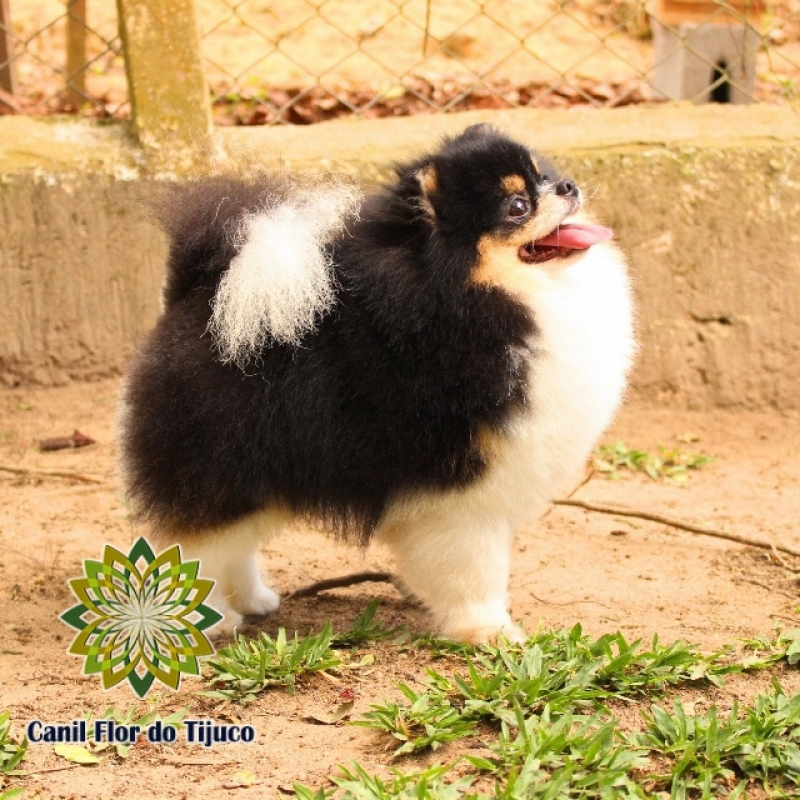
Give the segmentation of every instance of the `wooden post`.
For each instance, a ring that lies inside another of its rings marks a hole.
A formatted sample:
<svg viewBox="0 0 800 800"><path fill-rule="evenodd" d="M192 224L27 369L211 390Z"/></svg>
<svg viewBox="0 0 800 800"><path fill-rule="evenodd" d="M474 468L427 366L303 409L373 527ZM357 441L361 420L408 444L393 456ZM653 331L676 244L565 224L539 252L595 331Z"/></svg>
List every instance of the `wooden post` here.
<svg viewBox="0 0 800 800"><path fill-rule="evenodd" d="M16 94L16 70L14 60L14 51L13 38L11 34L11 18L9 0L0 0L0 89L11 95Z"/></svg>
<svg viewBox="0 0 800 800"><path fill-rule="evenodd" d="M210 101L201 58L200 41L193 0L117 0L121 36L124 50L134 133L143 146L157 150L163 147L173 151L176 146L195 153L208 143L212 127Z"/></svg>
<svg viewBox="0 0 800 800"><path fill-rule="evenodd" d="M68 0L67 11L66 100L69 105L79 109L86 101L86 7L86 0Z"/></svg>

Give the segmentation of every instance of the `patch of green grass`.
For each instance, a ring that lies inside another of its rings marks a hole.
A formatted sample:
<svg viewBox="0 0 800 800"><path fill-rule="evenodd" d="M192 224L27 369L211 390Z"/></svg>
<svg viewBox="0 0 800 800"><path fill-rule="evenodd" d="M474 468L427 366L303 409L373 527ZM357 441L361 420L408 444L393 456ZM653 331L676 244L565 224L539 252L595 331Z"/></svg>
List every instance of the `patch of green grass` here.
<svg viewBox="0 0 800 800"><path fill-rule="evenodd" d="M26 754L28 746L27 736L20 738L12 733L10 714L7 710L0 713L0 800L15 800L24 794L24 788L4 789L5 780L11 776L24 774L18 768Z"/></svg>
<svg viewBox="0 0 800 800"><path fill-rule="evenodd" d="M402 629L401 627L385 628L376 620L377 611L381 600L375 597L369 604L364 612L354 621L349 630L343 633L333 635L332 643L335 648L356 647L363 645L387 640L397 636Z"/></svg>
<svg viewBox="0 0 800 800"><path fill-rule="evenodd" d="M631 738L636 744L667 757L670 767L670 772L654 777L670 787L671 797L684 797L694 791L705 797L715 797L725 788L743 797L749 778L770 787L772 796L795 796L800 774L800 695L786 697L779 683L775 680L772 693L757 695L753 706L740 711L736 701L727 715L721 715L714 704L704 714L688 715L680 699L675 699L672 713L655 704L647 718L647 730Z"/></svg>
<svg viewBox="0 0 800 800"><path fill-rule="evenodd" d="M296 632L291 640L283 627L274 638L264 632L255 640L237 634L231 645L221 650L206 663L212 675L211 683L219 688L203 693L204 696L223 701L233 700L243 703L251 703L259 692L271 687L282 687L291 693L295 692L296 678L307 674L345 667L346 655L341 653L342 649L388 638L398 629L385 630L375 620L379 600L374 600L346 633L335 634L329 622L320 633L301 637Z"/></svg>
<svg viewBox="0 0 800 800"><path fill-rule="evenodd" d="M469 646L431 637L405 640L398 646L423 650L429 657L445 661L445 669L429 667L419 686L399 683L400 699L376 703L354 724L380 731L395 741L394 757L411 766L416 756L467 741L467 752L453 761L414 771L391 770L390 777L375 776L358 764L341 768L322 789L295 784L295 797L304 800L445 800L462 798L520 800L529 798L607 800L656 796L676 798L746 797L754 789L775 798L792 797L800 776L800 696L788 697L776 682L771 693L758 695L750 705L722 712L716 705L693 715L676 699L671 711L653 701L677 687L721 686L727 675L800 662L800 630L747 640L741 653L731 647L707 656L688 643L630 642L619 632L590 638L578 624L571 629L539 632L523 645ZM212 661L213 698L248 702L262 689L276 685L294 691L297 677L325 670L340 670L351 666L344 648L364 646L396 636L376 621L377 603L372 603L346 634L335 634L329 624L318 634L290 639L282 629L274 640L265 634L255 641L240 637ZM647 702L642 731L627 734L609 708L621 701L631 706Z"/></svg>
<svg viewBox="0 0 800 800"><path fill-rule="evenodd" d="M611 699L630 698L662 692L667 686L704 681L720 686L726 674L742 671L744 666L726 661L723 653L708 656L681 641L665 646L655 637L648 648L642 648L640 639L629 643L622 633L606 634L596 639L584 635L579 624L572 629L544 632L528 640L525 646L480 647L464 657L467 667L467 676L453 678L465 711L470 715L512 723L515 717L513 709L518 705L535 711L547 705L553 710L593 706ZM752 667L760 666L765 659L754 659Z"/></svg>
<svg viewBox="0 0 800 800"><path fill-rule="evenodd" d="M454 767L455 763L444 765L436 765L428 769L410 774L404 774L394 770L392 778L384 780L377 776L371 775L358 764L354 764L350 767L340 767L341 775L335 776L331 779L342 793L337 796L342 800L456 800L465 796L476 797L470 790L474 779L470 777L461 778L445 782L444 777ZM301 800L323 800L336 794L336 789L322 789L314 790L301 784L294 784L295 796Z"/></svg>
<svg viewBox="0 0 800 800"><path fill-rule="evenodd" d="M503 722L496 742L488 746L495 756L490 759L467 757L468 761L480 771L490 774L502 789L496 794L500 797L563 796L574 798L642 797L642 792L630 775L633 770L644 768L648 763L645 750L622 742L616 729L616 720L605 712L586 715L569 712L552 714L548 705L539 714L529 714L520 707L515 708L516 721L513 726Z"/></svg>
<svg viewBox="0 0 800 800"><path fill-rule="evenodd" d="M222 700L236 700L242 703L251 702L260 691L270 687L283 687L293 694L297 678L308 673L328 670L341 666L341 657L332 649L333 633L329 622L321 633L300 638L296 632L292 639L288 638L284 628L280 628L278 634L274 639L263 631L257 640L238 635L230 645L222 649L206 663L212 673L211 684L222 688L202 693L209 698Z"/></svg>
<svg viewBox="0 0 800 800"><path fill-rule="evenodd" d="M789 666L797 666L800 662L800 628L785 632L777 625L777 631L774 637L761 636L741 641L746 649L753 652L753 655L740 659L740 663L747 669L762 668L775 664L785 659Z"/></svg>
<svg viewBox="0 0 800 800"><path fill-rule="evenodd" d="M89 711L85 716L88 731L93 731L94 721L98 719L110 719L121 725L139 725L142 731L155 722L160 721L163 727L174 727L179 729L183 727L182 721L188 712L189 708L183 708L169 714L165 717L161 717L156 708L142 715L134 706L126 711L122 711L113 706L109 706L104 712L96 717ZM92 753L99 753L108 749L113 749L118 757L123 759L128 757L131 745L127 745L114 742L97 742L90 735L88 743Z"/></svg>
<svg viewBox="0 0 800 800"><path fill-rule="evenodd" d="M417 693L401 682L398 687L407 700L408 704L388 702L376 705L354 724L388 732L403 744L394 752L398 756L428 749L435 750L441 745L471 734L476 724L476 718L464 713L463 707L453 707L450 698L454 688L448 680L434 671L428 670L432 686L425 692Z"/></svg>
<svg viewBox="0 0 800 800"><path fill-rule="evenodd" d="M20 739L12 734L10 713L4 710L0 715L0 774L8 775L16 772L18 766L25 756L28 745L28 739L24 736Z"/></svg>
<svg viewBox="0 0 800 800"><path fill-rule="evenodd" d="M747 642L752 654L735 659L731 647L707 656L682 641L663 646L656 637L645 649L640 641L628 642L620 632L593 639L576 626L570 630L543 632L522 645L471 647L429 639L437 655L464 664L451 678L430 667L419 691L401 683L402 701L376 704L355 724L385 732L399 742L394 757L405 757L467 738L488 748L489 755L468 755L447 766L435 765L433 773L398 773L386 782L357 766L346 771L344 779L332 777L335 787L315 793L306 787L296 787L297 796L305 800L408 797L541 798L641 798L657 792L676 798L744 797L755 786L777 797L789 797L800 775L800 696L786 697L777 685L773 693L756 697L751 707L732 710L723 720L716 706L697 716L688 715L678 700L672 713L654 704L645 716L646 731L627 735L606 705L611 701L637 702L679 685L722 685L726 675L773 666L800 647L800 632ZM477 790L489 780L494 789L488 795Z"/></svg>
<svg viewBox="0 0 800 800"><path fill-rule="evenodd" d="M599 446L594 454L593 468L610 479L618 479L623 471L644 473L653 480L667 479L675 483L685 483L689 478L690 471L700 469L715 458L706 454L694 454L682 452L680 448L659 446L657 453L629 448L622 439L613 444Z"/></svg>

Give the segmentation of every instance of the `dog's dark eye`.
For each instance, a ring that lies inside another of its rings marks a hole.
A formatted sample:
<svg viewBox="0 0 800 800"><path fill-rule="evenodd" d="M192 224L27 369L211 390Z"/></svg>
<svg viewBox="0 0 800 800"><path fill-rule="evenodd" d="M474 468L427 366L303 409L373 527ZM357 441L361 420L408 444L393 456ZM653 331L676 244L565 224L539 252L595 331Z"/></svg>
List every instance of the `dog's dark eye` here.
<svg viewBox="0 0 800 800"><path fill-rule="evenodd" d="M512 199L509 207L508 216L512 218L518 218L529 215L531 209L530 201L526 198L521 196L517 196Z"/></svg>

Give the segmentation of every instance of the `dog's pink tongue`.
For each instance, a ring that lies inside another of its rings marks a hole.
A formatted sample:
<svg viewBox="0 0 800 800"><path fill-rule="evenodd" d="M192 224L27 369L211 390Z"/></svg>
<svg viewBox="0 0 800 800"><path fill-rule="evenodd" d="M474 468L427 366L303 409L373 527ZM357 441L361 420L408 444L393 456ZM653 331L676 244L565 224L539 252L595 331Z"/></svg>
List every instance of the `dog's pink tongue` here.
<svg viewBox="0 0 800 800"><path fill-rule="evenodd" d="M534 243L540 245L566 248L571 249L586 249L596 244L607 241L613 237L612 229L597 225L581 223L569 223L560 226L547 236Z"/></svg>

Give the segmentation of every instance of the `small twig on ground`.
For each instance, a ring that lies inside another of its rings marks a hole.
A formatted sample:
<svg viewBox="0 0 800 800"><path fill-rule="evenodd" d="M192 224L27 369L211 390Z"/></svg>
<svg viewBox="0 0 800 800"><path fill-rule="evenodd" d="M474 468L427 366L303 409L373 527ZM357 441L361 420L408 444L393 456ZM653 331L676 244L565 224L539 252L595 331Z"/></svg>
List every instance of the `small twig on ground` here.
<svg viewBox="0 0 800 800"><path fill-rule="evenodd" d="M585 510L614 516L638 518L699 534L731 541L771 551L777 550L793 556L800 557L800 551L786 546L727 532L719 529L703 527L658 514L626 508L598 505L579 500L568 499L554 501L555 505L579 507Z"/></svg>
<svg viewBox="0 0 800 800"><path fill-rule="evenodd" d="M791 623L797 625L797 618L779 614L769 614L770 618Z"/></svg>
<svg viewBox="0 0 800 800"><path fill-rule="evenodd" d="M772 551L772 555L775 560L782 567L786 569L789 568L785 561L781 557L774 543L771 547Z"/></svg>
<svg viewBox="0 0 800 800"><path fill-rule="evenodd" d="M590 604L597 605L610 611L617 611L617 609L595 600L587 599L562 602L549 601L536 595L535 593L529 591L529 596L538 602L544 605L557 606L568 606L582 604Z"/></svg>
<svg viewBox="0 0 800 800"><path fill-rule="evenodd" d="M0 464L0 471L22 476L25 477L40 477L45 478L54 477L94 484L106 484L105 480L97 478L80 473L65 471L43 470L13 467Z"/></svg>
<svg viewBox="0 0 800 800"><path fill-rule="evenodd" d="M795 602L797 602L800 597L796 594L792 594L780 590L756 580L752 579L739 577L739 580L759 587L766 590L768 593L781 595Z"/></svg>
<svg viewBox="0 0 800 800"><path fill-rule="evenodd" d="M55 767L48 767L37 769L33 769L29 771L20 771L18 774L22 776L33 776L41 774L50 773L74 769L84 766L78 763L73 763Z"/></svg>
<svg viewBox="0 0 800 800"><path fill-rule="evenodd" d="M571 499L577 492L591 481L595 475L595 471L594 467L587 465L584 476L563 499ZM551 504L541 516L540 519L543 519L549 515L553 510L554 504Z"/></svg>
<svg viewBox="0 0 800 800"><path fill-rule="evenodd" d="M179 766L222 766L236 763L236 760L226 760L198 758L185 758L169 755L161 755L161 762L178 767Z"/></svg>
<svg viewBox="0 0 800 800"><path fill-rule="evenodd" d="M312 596L324 591L357 585L361 583L370 582L392 582L394 578L393 574L388 572L373 572L367 571L319 581L297 590L287 595L286 599Z"/></svg>

